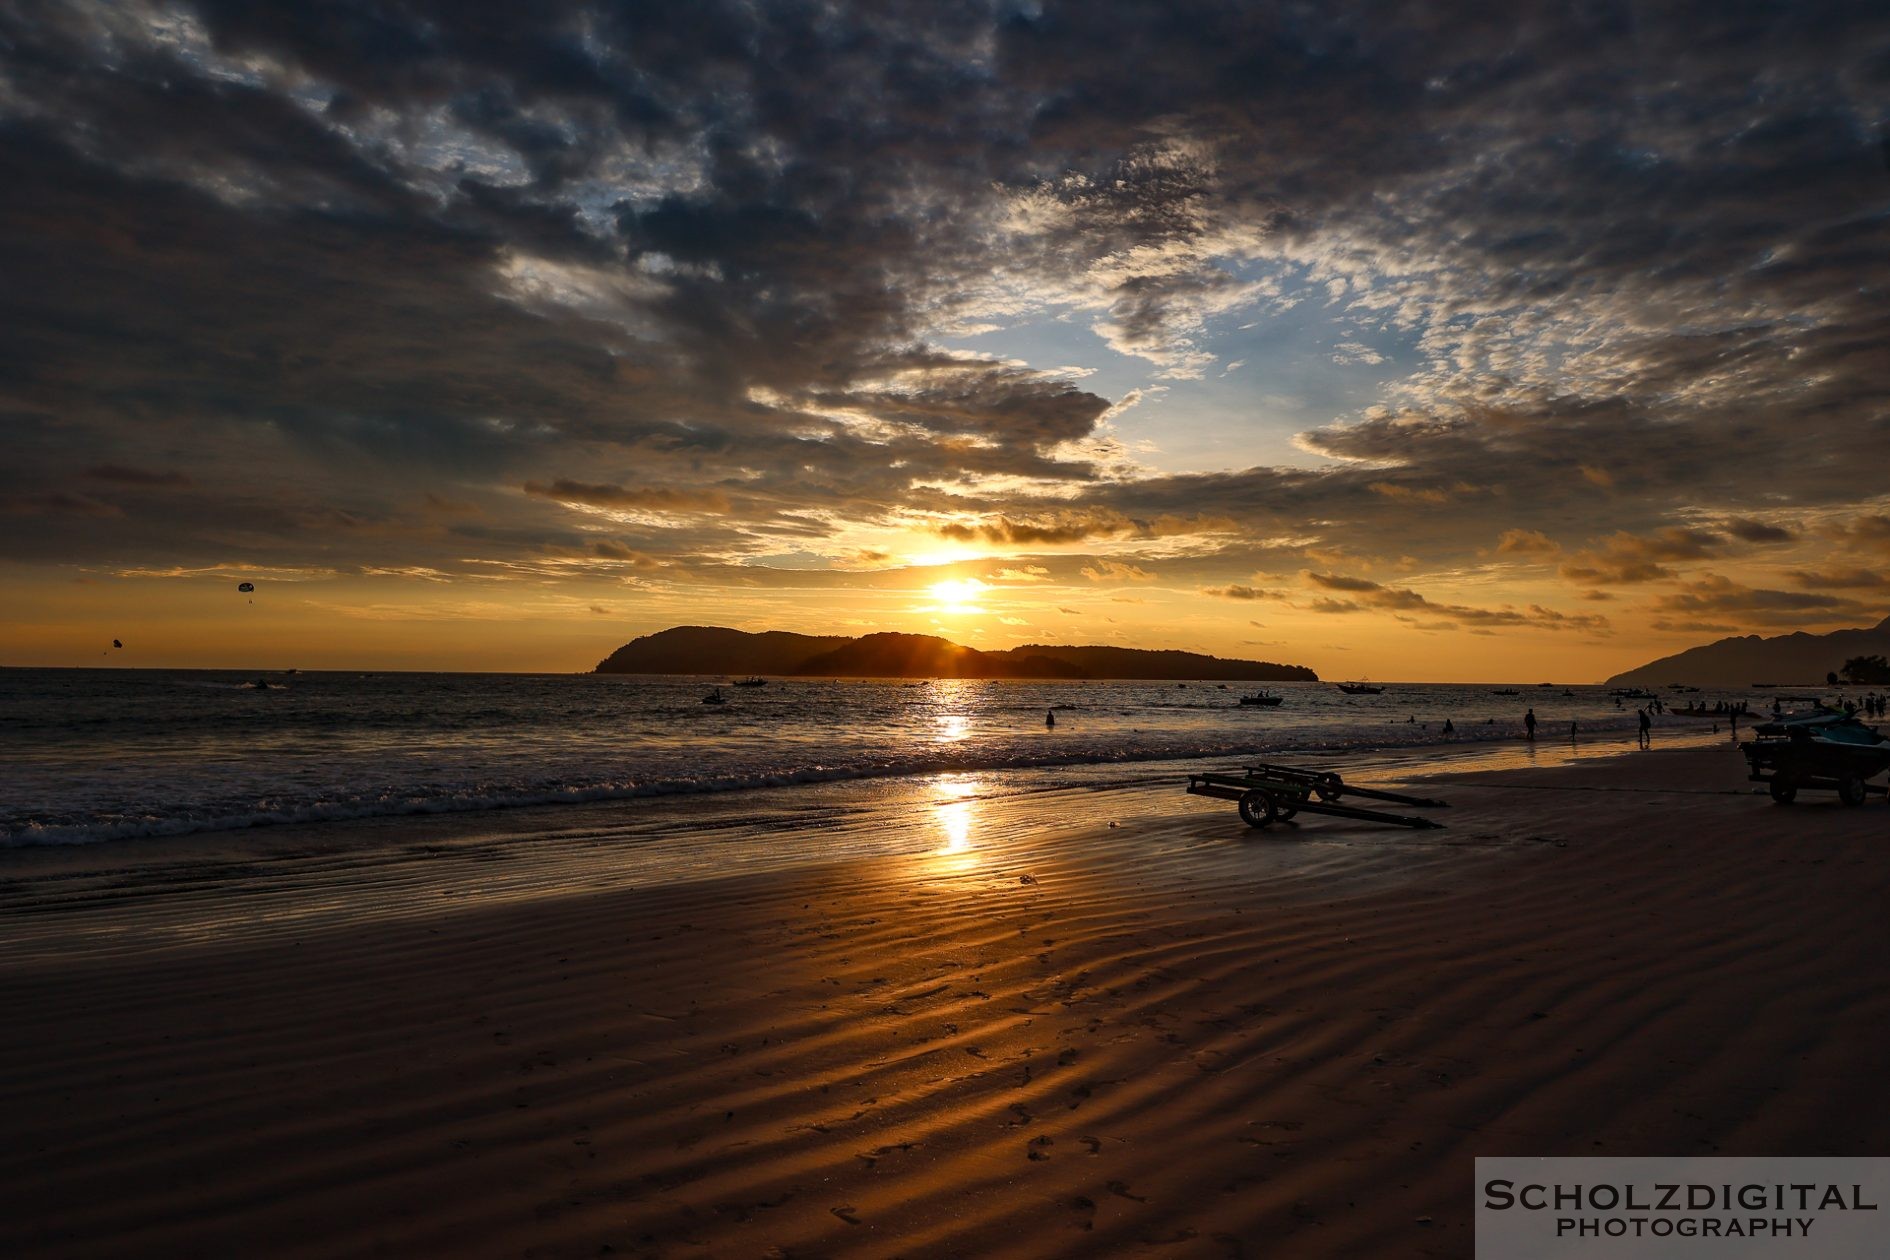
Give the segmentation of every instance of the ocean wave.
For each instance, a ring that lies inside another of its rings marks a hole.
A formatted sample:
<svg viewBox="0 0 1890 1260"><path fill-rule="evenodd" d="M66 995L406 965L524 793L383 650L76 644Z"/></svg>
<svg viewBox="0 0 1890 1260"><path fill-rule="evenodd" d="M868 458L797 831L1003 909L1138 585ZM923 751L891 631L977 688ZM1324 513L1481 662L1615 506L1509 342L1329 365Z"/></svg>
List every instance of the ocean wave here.
<svg viewBox="0 0 1890 1260"><path fill-rule="evenodd" d="M1352 727L1314 733L1302 731L1269 740L1252 731L1215 738L1116 739L1107 744L1054 748L1006 746L971 751L944 750L812 765L729 766L703 775L650 771L649 775L496 781L488 776L466 781L380 785L364 791L314 790L302 796L224 794L210 799L177 801L142 812L122 810L73 811L16 817L0 823L0 848L88 844L273 826L400 816L501 810L538 806L751 790L851 780L1191 759L1223 759L1259 755L1348 753L1494 742L1518 742L1514 727L1486 723L1460 729L1448 738L1424 726L1395 722L1368 728ZM1585 721L1581 729L1591 733L1632 728L1634 717Z"/></svg>

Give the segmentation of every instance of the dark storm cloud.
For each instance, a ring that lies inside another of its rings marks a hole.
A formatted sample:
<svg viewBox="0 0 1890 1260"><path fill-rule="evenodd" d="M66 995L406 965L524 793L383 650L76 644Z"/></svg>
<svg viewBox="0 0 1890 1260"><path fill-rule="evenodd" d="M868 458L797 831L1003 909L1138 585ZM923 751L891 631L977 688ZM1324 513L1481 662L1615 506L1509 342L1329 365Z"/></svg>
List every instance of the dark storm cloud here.
<svg viewBox="0 0 1890 1260"><path fill-rule="evenodd" d="M1159 521L1215 522L1191 564L1159 563L1200 583L1308 563L1306 548L1442 560L1546 561L1583 585L1674 581L1688 565L1813 536L1862 557L1890 550L1868 521L1791 529L1772 518L1880 495L1874 451L1890 436L1890 252L1880 140L1890 116L1890 13L1871 4L1546 6L1513 14L1425 5L677 5L384 3L75 6L20 0L0 23L0 405L11 449L0 479L11 554L43 560L344 563L360 538L414 566L606 556L576 509L722 514L607 544L691 567L916 511L948 517L947 536L1008 547L1179 536ZM1323 466L1147 476L1112 467L1090 443L1110 401L1055 373L941 350L942 329L1045 308L1078 313L1113 347L1174 378L1201 375L1215 318L1311 296L1365 333L1394 331L1422 357L1377 408L1302 436ZM1382 611L1439 611L1415 591L1348 588ZM1456 620L1545 615L1454 607ZM1098 581L1151 570L1098 559Z"/></svg>

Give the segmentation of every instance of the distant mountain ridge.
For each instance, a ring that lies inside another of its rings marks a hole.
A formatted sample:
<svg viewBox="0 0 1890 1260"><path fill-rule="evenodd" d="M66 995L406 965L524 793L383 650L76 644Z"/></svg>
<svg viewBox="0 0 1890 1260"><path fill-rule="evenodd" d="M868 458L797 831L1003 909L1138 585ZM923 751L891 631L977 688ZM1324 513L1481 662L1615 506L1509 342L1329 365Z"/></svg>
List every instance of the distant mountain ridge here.
<svg viewBox="0 0 1890 1260"><path fill-rule="evenodd" d="M1022 679L1090 679L1318 681L1317 673L1303 666L1224 658L1172 650L1146 650L1115 647L1030 645L997 652L975 650L939 637L887 632L858 637L814 636L775 631L752 633L721 627L682 626L640 637L616 650L596 667L595 673L755 674L776 676Z"/></svg>
<svg viewBox="0 0 1890 1260"><path fill-rule="evenodd" d="M1828 672L1838 671L1849 657L1890 654L1890 617L1873 627L1835 631L1820 635L1801 632L1767 638L1756 635L1727 638L1651 662L1608 679L1607 685L1651 687L1675 683L1705 687L1746 687L1753 683L1822 684Z"/></svg>

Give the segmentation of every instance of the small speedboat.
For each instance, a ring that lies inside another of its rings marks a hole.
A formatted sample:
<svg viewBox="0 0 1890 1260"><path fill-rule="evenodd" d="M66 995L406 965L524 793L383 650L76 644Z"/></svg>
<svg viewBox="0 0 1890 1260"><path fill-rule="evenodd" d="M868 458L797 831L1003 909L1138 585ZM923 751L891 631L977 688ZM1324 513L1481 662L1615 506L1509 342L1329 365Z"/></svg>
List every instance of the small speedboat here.
<svg viewBox="0 0 1890 1260"><path fill-rule="evenodd" d="M1385 689L1381 686L1372 685L1368 682L1362 680L1358 681L1336 684L1341 692L1352 695L1374 695L1381 694Z"/></svg>
<svg viewBox="0 0 1890 1260"><path fill-rule="evenodd" d="M707 695L702 698L701 703L706 704L721 704L726 703L726 698L722 693L719 688L713 690Z"/></svg>
<svg viewBox="0 0 1890 1260"><path fill-rule="evenodd" d="M1240 696L1237 703L1242 706L1257 706L1272 707L1279 706L1284 701L1282 697L1264 689L1254 693Z"/></svg>
<svg viewBox="0 0 1890 1260"><path fill-rule="evenodd" d="M766 686L766 680L757 676L750 677L736 681L732 685L736 687L751 688Z"/></svg>

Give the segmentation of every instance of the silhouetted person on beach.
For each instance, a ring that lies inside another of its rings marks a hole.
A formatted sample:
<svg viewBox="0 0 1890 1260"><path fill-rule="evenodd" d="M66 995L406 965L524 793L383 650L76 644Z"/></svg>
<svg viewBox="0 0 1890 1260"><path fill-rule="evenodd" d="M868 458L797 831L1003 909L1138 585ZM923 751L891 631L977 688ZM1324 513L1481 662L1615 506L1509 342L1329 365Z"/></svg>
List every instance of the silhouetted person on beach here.
<svg viewBox="0 0 1890 1260"><path fill-rule="evenodd" d="M1045 722L1046 728L1054 728L1056 721L1053 710L1047 710Z"/></svg>
<svg viewBox="0 0 1890 1260"><path fill-rule="evenodd" d="M1524 722L1526 733L1526 739L1534 740L1537 721L1531 706L1526 712Z"/></svg>
<svg viewBox="0 0 1890 1260"><path fill-rule="evenodd" d="M1638 709L1639 745L1644 748L1651 746L1651 720L1645 708Z"/></svg>
<svg viewBox="0 0 1890 1260"><path fill-rule="evenodd" d="M1442 729L1442 734L1447 735L1454 734L1454 726L1451 720L1447 718L1444 723Z"/></svg>

